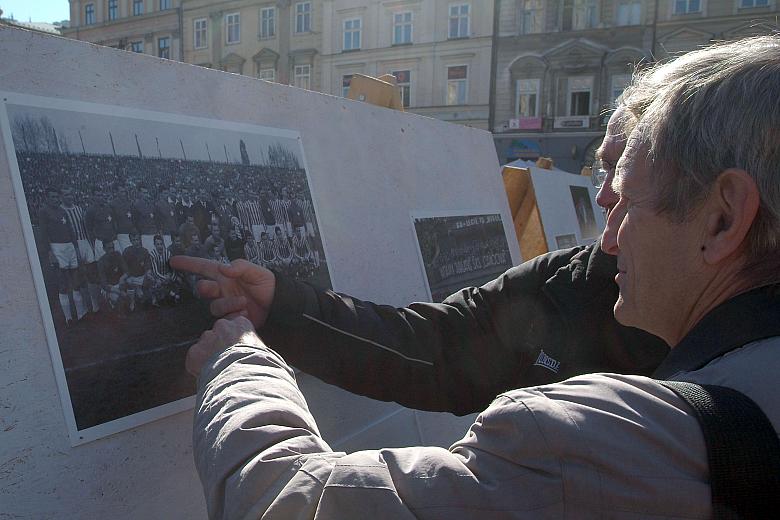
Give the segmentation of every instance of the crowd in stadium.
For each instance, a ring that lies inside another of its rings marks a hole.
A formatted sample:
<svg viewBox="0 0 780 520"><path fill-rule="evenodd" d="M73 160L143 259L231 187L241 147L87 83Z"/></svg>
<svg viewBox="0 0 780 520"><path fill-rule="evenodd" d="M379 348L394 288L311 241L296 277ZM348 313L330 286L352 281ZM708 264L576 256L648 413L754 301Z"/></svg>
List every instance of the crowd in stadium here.
<svg viewBox="0 0 780 520"><path fill-rule="evenodd" d="M166 306L198 294L193 277L173 271L168 263L172 255L185 254L227 262L242 258L305 280L321 267L323 260L319 232L304 170L295 164L268 166L171 159L27 152L18 152L17 157L31 220L39 241L48 248L49 264L57 270L61 307L68 325L105 307L132 312L141 305Z"/></svg>

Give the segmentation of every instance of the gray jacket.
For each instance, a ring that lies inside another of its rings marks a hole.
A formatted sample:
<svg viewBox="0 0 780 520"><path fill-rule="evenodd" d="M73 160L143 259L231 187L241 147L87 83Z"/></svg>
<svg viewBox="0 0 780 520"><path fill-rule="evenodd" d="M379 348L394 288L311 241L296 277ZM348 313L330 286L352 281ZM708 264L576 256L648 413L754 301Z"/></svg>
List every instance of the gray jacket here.
<svg viewBox="0 0 780 520"><path fill-rule="evenodd" d="M195 456L211 518L367 518L376 519L433 518L710 518L711 510L706 450L701 430L687 405L670 390L647 377L610 374L582 375L557 384L510 391L499 396L477 419L463 438L448 450L430 447L372 450L349 454L334 453L320 436L291 370L272 349L235 346L212 358L201 374L194 431ZM765 412L777 431L780 412L775 381L780 369L780 334L751 342L689 370L677 370L673 379L732 387L751 397ZM709 336L694 328L699 339Z"/></svg>

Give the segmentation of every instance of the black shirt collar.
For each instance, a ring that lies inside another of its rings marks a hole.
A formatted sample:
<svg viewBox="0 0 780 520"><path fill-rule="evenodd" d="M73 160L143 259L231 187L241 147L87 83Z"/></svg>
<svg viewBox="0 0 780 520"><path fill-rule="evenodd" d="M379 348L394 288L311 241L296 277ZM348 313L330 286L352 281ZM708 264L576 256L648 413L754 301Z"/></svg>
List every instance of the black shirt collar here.
<svg viewBox="0 0 780 520"><path fill-rule="evenodd" d="M754 289L736 296L724 302L707 314L671 351L654 373L653 378L666 379L679 372L695 370L730 351L752 342L775 336L780 336L780 283Z"/></svg>

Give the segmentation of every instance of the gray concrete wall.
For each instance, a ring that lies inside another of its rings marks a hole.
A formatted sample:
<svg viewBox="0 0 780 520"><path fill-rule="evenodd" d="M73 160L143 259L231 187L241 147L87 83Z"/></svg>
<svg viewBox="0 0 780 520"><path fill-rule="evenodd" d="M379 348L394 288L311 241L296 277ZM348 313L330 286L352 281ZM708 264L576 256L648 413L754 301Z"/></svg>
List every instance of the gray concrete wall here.
<svg viewBox="0 0 780 520"><path fill-rule="evenodd" d="M412 211L445 211L493 208L511 223L490 133L338 98L187 65L3 27L0 31L0 47L5 53L0 91L73 100L295 130L300 133L308 163L311 186L326 246L334 288L364 298L400 305L425 297L424 277L418 258L409 216ZM0 150L0 356L0 518L204 518L204 504L192 461L190 410L72 448L69 441L26 247L4 138ZM299 381L326 439L334 448L347 450L420 443L446 445L462 436L471 418L454 418L446 414L425 414L351 395L302 374ZM510 225L505 227L514 263L520 262L519 250Z"/></svg>

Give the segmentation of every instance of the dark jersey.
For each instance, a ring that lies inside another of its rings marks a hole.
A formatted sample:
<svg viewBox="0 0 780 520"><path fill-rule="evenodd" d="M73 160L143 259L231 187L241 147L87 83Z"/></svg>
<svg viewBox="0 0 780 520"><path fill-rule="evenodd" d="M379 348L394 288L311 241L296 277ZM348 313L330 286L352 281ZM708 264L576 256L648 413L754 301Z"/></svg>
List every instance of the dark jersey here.
<svg viewBox="0 0 780 520"><path fill-rule="evenodd" d="M87 229L91 236L102 241L112 241L116 239L116 233L115 222L112 210L108 205L102 204L91 206L87 211L86 218Z"/></svg>
<svg viewBox="0 0 780 520"><path fill-rule="evenodd" d="M140 199L134 203L133 212L132 211L135 226L139 233L149 235L156 234L158 230L156 222L154 205L146 200Z"/></svg>
<svg viewBox="0 0 780 520"><path fill-rule="evenodd" d="M106 285L114 285L118 284L121 277L128 270L122 254L117 251L113 251L102 256L98 261L98 268L101 284Z"/></svg>
<svg viewBox="0 0 780 520"><path fill-rule="evenodd" d="M50 243L69 243L75 241L71 230L66 212L60 207L45 206L40 210L38 219L43 238Z"/></svg>
<svg viewBox="0 0 780 520"><path fill-rule="evenodd" d="M131 206L129 201L124 199L117 199L112 202L111 206L117 234L126 234L130 233L134 226L133 226Z"/></svg>
<svg viewBox="0 0 780 520"><path fill-rule="evenodd" d="M128 275L136 277L144 275L150 267L150 259L148 251L143 246L130 246L124 250L123 257L126 263Z"/></svg>

